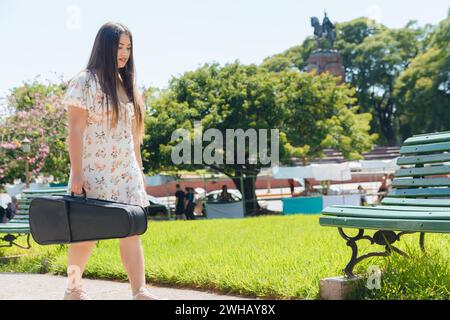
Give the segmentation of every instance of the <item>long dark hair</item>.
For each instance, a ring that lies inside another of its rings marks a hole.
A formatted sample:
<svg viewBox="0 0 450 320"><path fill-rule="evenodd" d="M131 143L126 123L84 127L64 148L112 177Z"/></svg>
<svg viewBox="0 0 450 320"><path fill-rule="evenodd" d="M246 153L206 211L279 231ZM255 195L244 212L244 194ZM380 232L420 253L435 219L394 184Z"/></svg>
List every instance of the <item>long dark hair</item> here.
<svg viewBox="0 0 450 320"><path fill-rule="evenodd" d="M123 81L125 90L128 97L132 102L134 106L136 132L138 133L138 140L142 143L144 132L144 108L142 99L139 95L134 82L134 77L135 73L134 69L133 46L132 34L130 30L122 24L114 22L108 22L101 27L96 36L93 47L87 67L90 72L97 75L101 87L106 96L107 118L112 127L116 127L119 119L119 102L117 90L120 81L118 76L119 72ZM122 34L126 35L130 38L131 48L130 56L125 66L119 69L117 63L117 55L120 37ZM109 120L110 105L112 109L112 119Z"/></svg>

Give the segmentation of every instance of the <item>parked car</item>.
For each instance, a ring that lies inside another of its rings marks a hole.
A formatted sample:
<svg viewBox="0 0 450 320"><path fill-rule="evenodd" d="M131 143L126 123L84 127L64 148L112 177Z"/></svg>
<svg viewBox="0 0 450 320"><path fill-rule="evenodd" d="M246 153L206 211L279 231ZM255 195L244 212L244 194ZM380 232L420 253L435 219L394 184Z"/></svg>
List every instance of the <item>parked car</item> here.
<svg viewBox="0 0 450 320"><path fill-rule="evenodd" d="M155 217L159 216L168 217L168 215L169 211L167 207L159 201L160 200L155 197L150 195L147 195L147 199L149 200L150 205L147 209L147 216L150 217Z"/></svg>
<svg viewBox="0 0 450 320"><path fill-rule="evenodd" d="M222 192L221 188L220 190L215 190L207 193L206 196L206 201L210 202L210 201L214 202L215 201L219 201L220 195ZM242 196L239 190L235 189L228 189L227 191L231 196L231 200L234 201L238 201L242 200Z"/></svg>
<svg viewBox="0 0 450 320"><path fill-rule="evenodd" d="M202 216L206 217L206 212L205 203L208 202L220 202L219 198L222 191L221 189L217 190L211 191L207 193L203 193L197 194L196 199L197 205L201 205L201 210ZM242 199L242 195L240 191L236 189L227 189L228 193L230 193L231 197L231 201L241 201Z"/></svg>

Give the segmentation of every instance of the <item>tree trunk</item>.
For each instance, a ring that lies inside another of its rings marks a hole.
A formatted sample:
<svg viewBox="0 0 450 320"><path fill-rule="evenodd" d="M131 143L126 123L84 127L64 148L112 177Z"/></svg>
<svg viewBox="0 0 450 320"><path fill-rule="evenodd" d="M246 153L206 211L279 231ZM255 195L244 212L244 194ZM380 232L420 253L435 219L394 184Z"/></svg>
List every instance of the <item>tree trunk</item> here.
<svg viewBox="0 0 450 320"><path fill-rule="evenodd" d="M261 208L258 203L256 195L256 177L242 177L242 180L238 173L235 177L231 177L234 183L243 196L245 208L246 216L252 216L257 214Z"/></svg>
<svg viewBox="0 0 450 320"><path fill-rule="evenodd" d="M383 101L375 108L379 119L380 129L382 133L386 139L388 146L395 146L396 142L394 129L392 121L393 109L393 104L389 98L387 102L385 107L382 106Z"/></svg>
<svg viewBox="0 0 450 320"><path fill-rule="evenodd" d="M257 214L261 209L258 203L256 195L256 177L260 170L255 170L252 176L247 176L243 177L243 169L238 167L234 169L234 176L226 172L221 168L213 165L208 165L210 168L225 174L232 180L236 187L241 193L243 197L245 208L246 216L252 216Z"/></svg>
<svg viewBox="0 0 450 320"><path fill-rule="evenodd" d="M395 139L394 130L392 122L392 118L390 114L389 116L382 116L379 118L381 129L382 132L385 137L388 144L388 146L395 146L396 142Z"/></svg>

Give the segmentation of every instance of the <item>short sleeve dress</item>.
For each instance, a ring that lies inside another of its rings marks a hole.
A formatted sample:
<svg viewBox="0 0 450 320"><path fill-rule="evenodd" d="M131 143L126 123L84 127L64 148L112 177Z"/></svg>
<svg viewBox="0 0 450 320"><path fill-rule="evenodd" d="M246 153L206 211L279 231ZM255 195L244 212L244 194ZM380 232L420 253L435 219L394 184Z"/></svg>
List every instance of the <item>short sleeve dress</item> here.
<svg viewBox="0 0 450 320"><path fill-rule="evenodd" d="M134 111L132 103L121 103L119 110L119 121L115 128L108 128L106 113L106 97L100 86L97 76L88 70L83 70L70 81L63 101L64 107L74 106L88 111L87 125L83 135L82 167L85 184L85 189L87 197L138 205L144 207L149 206L142 174L137 161L134 149L132 126L133 125ZM68 186L68 194L71 188L72 173L71 171Z"/></svg>

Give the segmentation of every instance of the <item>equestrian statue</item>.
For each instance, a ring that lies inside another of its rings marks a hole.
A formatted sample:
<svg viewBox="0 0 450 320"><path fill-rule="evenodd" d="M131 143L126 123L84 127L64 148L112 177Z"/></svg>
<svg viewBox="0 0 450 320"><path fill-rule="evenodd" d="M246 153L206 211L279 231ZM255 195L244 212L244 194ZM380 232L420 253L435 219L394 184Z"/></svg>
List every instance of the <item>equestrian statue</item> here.
<svg viewBox="0 0 450 320"><path fill-rule="evenodd" d="M328 43L329 43L331 48L333 47L336 37L335 25L332 23L328 17L326 12L325 11L325 16L321 25L320 22L318 18L316 17L311 17L311 26L314 27L314 34L316 38L318 43L318 47L320 47L320 40L322 39L326 39Z"/></svg>

